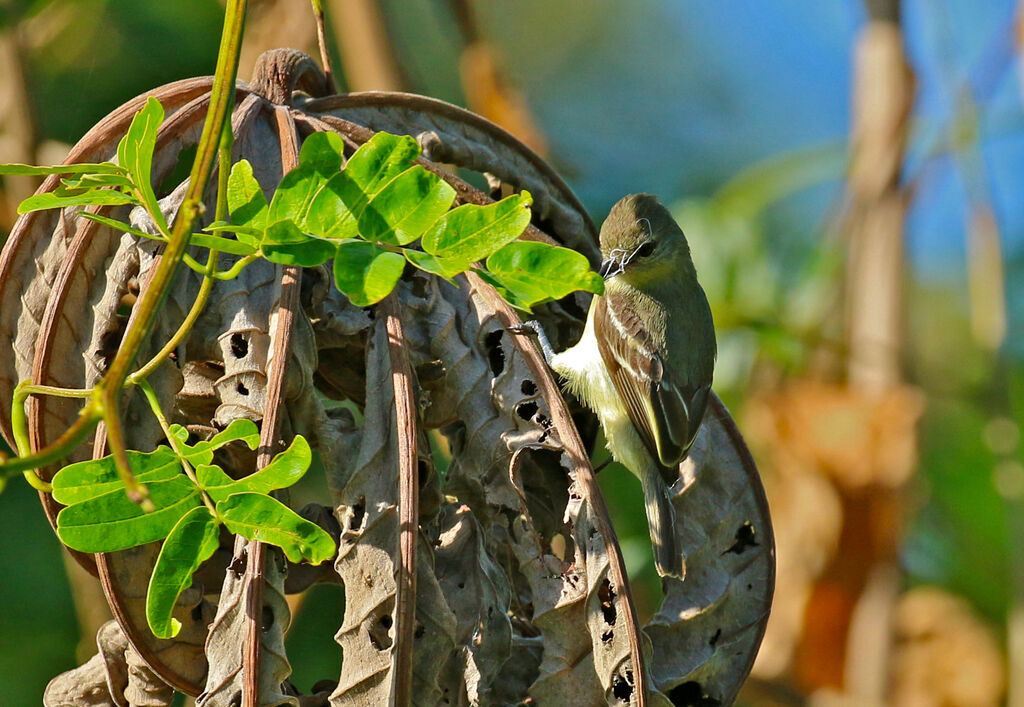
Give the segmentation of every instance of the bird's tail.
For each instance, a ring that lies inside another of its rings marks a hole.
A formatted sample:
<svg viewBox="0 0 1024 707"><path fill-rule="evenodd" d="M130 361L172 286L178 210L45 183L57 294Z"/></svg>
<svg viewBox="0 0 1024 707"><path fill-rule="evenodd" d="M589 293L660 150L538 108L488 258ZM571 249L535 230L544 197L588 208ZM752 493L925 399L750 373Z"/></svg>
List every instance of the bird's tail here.
<svg viewBox="0 0 1024 707"><path fill-rule="evenodd" d="M675 515L669 496L669 490L661 476L657 471L653 469L641 475L646 511L657 571L663 576L672 576L682 580L685 574L685 563L682 552L678 546L675 530Z"/></svg>

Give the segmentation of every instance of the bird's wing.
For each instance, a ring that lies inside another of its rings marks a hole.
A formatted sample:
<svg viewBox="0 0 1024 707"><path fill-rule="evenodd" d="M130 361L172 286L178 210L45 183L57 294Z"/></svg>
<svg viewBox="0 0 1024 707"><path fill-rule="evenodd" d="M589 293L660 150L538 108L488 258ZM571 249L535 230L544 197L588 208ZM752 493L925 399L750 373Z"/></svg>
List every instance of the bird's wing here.
<svg viewBox="0 0 1024 707"><path fill-rule="evenodd" d="M602 359L620 397L624 401L630 418L651 455L665 467L674 467L684 459L695 437L704 413L710 384L694 385L678 379L677 372L665 370L664 357L652 344L639 318L615 294L607 294L597 299L595 315L595 333Z"/></svg>

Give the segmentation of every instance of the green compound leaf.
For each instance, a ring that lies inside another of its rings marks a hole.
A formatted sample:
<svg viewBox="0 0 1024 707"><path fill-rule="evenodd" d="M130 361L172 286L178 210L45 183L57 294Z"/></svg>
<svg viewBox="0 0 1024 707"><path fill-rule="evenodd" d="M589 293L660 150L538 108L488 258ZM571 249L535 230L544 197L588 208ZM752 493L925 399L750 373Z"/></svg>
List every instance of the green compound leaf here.
<svg viewBox="0 0 1024 707"><path fill-rule="evenodd" d="M267 259L280 264L307 267L315 267L335 257L337 244L305 233L292 220L283 220L272 224L266 231L261 246L262 252Z"/></svg>
<svg viewBox="0 0 1024 707"><path fill-rule="evenodd" d="M286 450L276 455L266 467L239 480L233 480L218 467L207 465L196 468L197 479L202 487L214 501L219 502L226 499L233 494L247 492L266 494L274 490L289 487L302 478L310 466L312 455L308 442L302 436L297 436Z"/></svg>
<svg viewBox="0 0 1024 707"><path fill-rule="evenodd" d="M228 187L227 198L230 217L233 224L254 228L260 231L265 230L267 223L268 205L262 188L256 179L251 164L246 160L241 160L233 165L228 180ZM239 240L248 241L243 237L242 232L238 232ZM250 242L254 246L258 244L258 239Z"/></svg>
<svg viewBox="0 0 1024 707"><path fill-rule="evenodd" d="M165 538L184 514L201 503L198 489L182 474L175 478L148 483L147 488L156 510L147 513L129 499L121 488L60 510L57 520L57 533L64 544L79 551L92 553L122 550Z"/></svg>
<svg viewBox="0 0 1024 707"><path fill-rule="evenodd" d="M401 276L405 266L405 259L401 254L385 250L374 244L356 239L344 241L338 246L334 264L334 275L336 286L357 306L367 306L380 301L393 290Z"/></svg>
<svg viewBox="0 0 1024 707"><path fill-rule="evenodd" d="M418 165L403 172L386 184L366 205L359 217L358 232L365 240L382 242L394 245L405 245L419 238L423 232L449 210L456 197L456 192L452 187L435 174Z"/></svg>
<svg viewBox="0 0 1024 707"><path fill-rule="evenodd" d="M139 237L164 242L166 239L161 235L157 235L151 234L136 228L125 222L85 211L81 211L76 216L84 218Z"/></svg>
<svg viewBox="0 0 1024 707"><path fill-rule="evenodd" d="M428 253L443 259L473 262L483 259L520 236L529 224L531 216L530 207L533 198L525 191L520 194L510 196L494 204L483 206L469 204L458 207L444 215L422 236L422 248Z"/></svg>
<svg viewBox="0 0 1024 707"><path fill-rule="evenodd" d="M60 191L40 193L26 199L20 203L17 210L19 214L23 214L46 209L62 208L72 206L136 204L140 203L133 197L115 190L103 189L95 189L70 194Z"/></svg>
<svg viewBox="0 0 1024 707"><path fill-rule="evenodd" d="M186 513L172 528L162 546L150 579L146 600L147 623L157 638L173 638L181 628L180 622L172 617L175 604L181 593L191 585L194 572L218 549L219 523L206 506L199 506Z"/></svg>
<svg viewBox="0 0 1024 707"><path fill-rule="evenodd" d="M190 244L215 250L220 252L244 256L252 254L256 252L257 248L242 240L237 240L225 238L219 236L200 233L192 233L190 237Z"/></svg>
<svg viewBox="0 0 1024 707"><path fill-rule="evenodd" d="M151 184L151 170L158 129L164 118L164 109L155 97L149 97L144 106L134 117L125 135L118 144L117 152L119 164L127 169L142 202L152 217L156 219L160 231L166 233L168 230L166 221L161 211Z"/></svg>
<svg viewBox="0 0 1024 707"><path fill-rule="evenodd" d="M100 459L80 462L66 466L57 473L52 480L54 500L66 506L77 504L114 492L123 493L124 485L117 472L112 456L107 456ZM129 461L138 481L146 483L169 480L181 475L182 471L177 457L172 450L165 446L160 446L152 452L144 453L133 451L128 452Z"/></svg>
<svg viewBox="0 0 1024 707"><path fill-rule="evenodd" d="M86 163L63 165L37 166L15 163L6 163L0 164L0 174L19 175L81 174L111 174L122 175L127 174L127 170L119 165L106 162L104 163Z"/></svg>
<svg viewBox="0 0 1024 707"><path fill-rule="evenodd" d="M315 171L328 179L340 172L344 158L344 140L339 134L331 132L314 132L303 141L300 151L299 160L299 165L308 165Z"/></svg>
<svg viewBox="0 0 1024 707"><path fill-rule="evenodd" d="M251 540L256 540L280 547L288 559L294 563L306 561L312 564L318 564L333 557L335 552L335 543L331 536L318 526L303 518L283 504L269 496L255 493L237 493L216 504L217 514L231 532Z"/></svg>
<svg viewBox="0 0 1024 707"><path fill-rule="evenodd" d="M599 294L604 292L604 282L599 274L591 270L589 262L582 254L570 249L538 242L518 241L505 246L487 258L486 265L489 272L504 288L515 293L517 300L529 306L548 299L559 299L576 290L583 290Z"/></svg>

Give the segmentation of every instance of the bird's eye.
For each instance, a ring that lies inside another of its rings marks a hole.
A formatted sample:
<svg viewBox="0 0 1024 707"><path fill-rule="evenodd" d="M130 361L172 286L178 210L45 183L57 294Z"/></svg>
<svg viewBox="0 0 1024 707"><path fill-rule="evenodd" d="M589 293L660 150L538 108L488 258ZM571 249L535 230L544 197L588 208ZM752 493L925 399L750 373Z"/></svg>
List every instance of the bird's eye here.
<svg viewBox="0 0 1024 707"><path fill-rule="evenodd" d="M655 249L655 243L652 241L647 241L638 248L637 253L638 257L647 257L651 255Z"/></svg>

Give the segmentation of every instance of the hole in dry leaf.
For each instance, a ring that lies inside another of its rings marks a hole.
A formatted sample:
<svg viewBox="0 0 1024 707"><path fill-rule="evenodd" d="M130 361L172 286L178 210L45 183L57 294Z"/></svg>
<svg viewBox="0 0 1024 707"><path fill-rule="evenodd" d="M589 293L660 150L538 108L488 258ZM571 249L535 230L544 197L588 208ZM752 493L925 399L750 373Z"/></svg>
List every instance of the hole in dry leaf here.
<svg viewBox="0 0 1024 707"><path fill-rule="evenodd" d="M418 274L411 278L411 289L414 296L420 299L427 299L428 294L427 279L428 278L422 277Z"/></svg>
<svg viewBox="0 0 1024 707"><path fill-rule="evenodd" d="M418 484L421 488L426 485L429 475L430 468L425 459L419 458L417 468Z"/></svg>
<svg viewBox="0 0 1024 707"><path fill-rule="evenodd" d="M272 628L275 622L275 616L271 606L263 605L261 615L262 627L262 631L266 632Z"/></svg>
<svg viewBox="0 0 1024 707"><path fill-rule="evenodd" d="M244 336L238 333L236 333L231 336L230 343L230 349L233 356L240 359L245 357L248 352L248 343Z"/></svg>
<svg viewBox="0 0 1024 707"><path fill-rule="evenodd" d="M621 701L628 703L633 693L633 685L625 678L621 676L616 676L613 681L612 691L614 696Z"/></svg>
<svg viewBox="0 0 1024 707"><path fill-rule="evenodd" d="M715 646L721 637L722 631L720 627L714 634L709 641L709 644L713 647Z"/></svg>
<svg viewBox="0 0 1024 707"><path fill-rule="evenodd" d="M755 526L749 521L745 521L737 530L735 534L735 541L732 546L722 554L732 553L737 554L742 554L747 548L757 546Z"/></svg>
<svg viewBox="0 0 1024 707"><path fill-rule="evenodd" d="M598 596L604 620L609 625L614 625L616 620L617 611L615 605L616 594L609 580L605 579L601 584L598 591Z"/></svg>
<svg viewBox="0 0 1024 707"><path fill-rule="evenodd" d="M677 707L720 707L721 703L718 699L712 697L704 693L702 686L697 681L690 681L677 686L670 691L668 695L673 705Z"/></svg>
<svg viewBox="0 0 1024 707"><path fill-rule="evenodd" d="M240 380L236 385L236 390L240 395L245 396L249 396L249 391L245 385Z"/></svg>
<svg viewBox="0 0 1024 707"><path fill-rule="evenodd" d="M193 607L190 613L193 621L198 622L202 620L202 613L203 605L201 601L200 603Z"/></svg>
<svg viewBox="0 0 1024 707"><path fill-rule="evenodd" d="M501 342L503 335L503 331L499 329L488 333L484 338L484 343L486 347L489 365L493 375L497 376L504 370L505 362L505 356Z"/></svg>
<svg viewBox="0 0 1024 707"><path fill-rule="evenodd" d="M414 639L418 639L422 637L425 633L425 627L421 624L417 624L414 630Z"/></svg>
<svg viewBox="0 0 1024 707"><path fill-rule="evenodd" d="M459 582L456 586L460 589L464 589L465 587L465 582Z"/></svg>
<svg viewBox="0 0 1024 707"><path fill-rule="evenodd" d="M607 643L611 642L614 636L614 630L609 630L601 634L601 638L602 642Z"/></svg>
<svg viewBox="0 0 1024 707"><path fill-rule="evenodd" d="M247 562L247 551L243 550L240 555L234 557L228 568L230 570L237 576L240 577L244 574Z"/></svg>
<svg viewBox="0 0 1024 707"><path fill-rule="evenodd" d="M351 514L349 518L348 529L352 531L358 530L361 526L365 515L366 507L365 496L360 496L356 504L351 507Z"/></svg>
<svg viewBox="0 0 1024 707"><path fill-rule="evenodd" d="M242 699L240 694L233 697L229 704L229 707L241 707L241 699Z"/></svg>
<svg viewBox="0 0 1024 707"><path fill-rule="evenodd" d="M531 396L535 395L538 391L536 384L532 380L526 379L521 382L521 391L524 395Z"/></svg>
<svg viewBox="0 0 1024 707"><path fill-rule="evenodd" d="M393 623L392 617L388 613L384 613L372 624L368 632L368 636L371 643L377 650L384 650L390 648L392 644L392 639L389 632Z"/></svg>
<svg viewBox="0 0 1024 707"><path fill-rule="evenodd" d="M524 402L517 405L515 409L517 415L522 419L527 421L531 420L538 410L538 405L533 402Z"/></svg>

